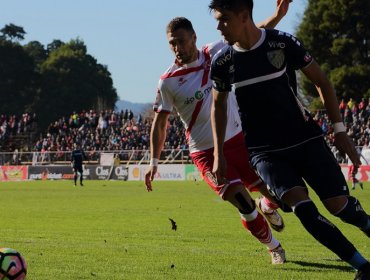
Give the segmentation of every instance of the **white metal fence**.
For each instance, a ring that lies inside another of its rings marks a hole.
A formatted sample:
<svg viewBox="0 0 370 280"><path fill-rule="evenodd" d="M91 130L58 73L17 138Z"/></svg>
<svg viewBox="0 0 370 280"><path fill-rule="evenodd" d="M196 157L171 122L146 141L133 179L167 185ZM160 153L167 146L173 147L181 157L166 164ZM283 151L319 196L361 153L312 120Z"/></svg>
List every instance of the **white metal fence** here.
<svg viewBox="0 0 370 280"><path fill-rule="evenodd" d="M20 152L17 151L13 152L0 152L0 165L31 165L70 164L71 158L71 151L64 151L52 152L48 151L44 152ZM89 162L92 163L99 163L101 153L113 153L116 159L120 161L120 164L148 164L150 159L150 154L149 150L119 150L115 151L85 151ZM170 163L179 163L184 164L191 163L188 150L181 150L174 149L170 150L162 150L160 162L165 164Z"/></svg>

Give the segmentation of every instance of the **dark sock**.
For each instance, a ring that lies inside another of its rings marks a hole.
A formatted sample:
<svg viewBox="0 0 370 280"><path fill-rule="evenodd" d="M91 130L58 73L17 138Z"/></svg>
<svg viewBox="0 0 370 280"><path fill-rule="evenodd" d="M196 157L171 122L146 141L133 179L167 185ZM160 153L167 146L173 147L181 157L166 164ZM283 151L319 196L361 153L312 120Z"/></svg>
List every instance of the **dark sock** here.
<svg viewBox="0 0 370 280"><path fill-rule="evenodd" d="M294 212L301 222L307 231L317 240L322 244L339 256L343 261L349 262L354 256L357 251L353 244L349 242L345 236L340 232L338 228L319 213L315 205L312 201L308 201L302 203L295 207Z"/></svg>

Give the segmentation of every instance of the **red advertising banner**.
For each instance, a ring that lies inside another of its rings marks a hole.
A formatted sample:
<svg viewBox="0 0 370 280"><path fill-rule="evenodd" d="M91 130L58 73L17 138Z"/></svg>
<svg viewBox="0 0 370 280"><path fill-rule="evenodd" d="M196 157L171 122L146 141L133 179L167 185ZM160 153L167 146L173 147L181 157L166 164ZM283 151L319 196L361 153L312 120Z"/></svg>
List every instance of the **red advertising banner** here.
<svg viewBox="0 0 370 280"><path fill-rule="evenodd" d="M0 181L12 181L27 180L28 178L28 166L0 166Z"/></svg>
<svg viewBox="0 0 370 280"><path fill-rule="evenodd" d="M356 176L357 179L363 182L367 182L370 181L370 165L361 165L359 168L357 173ZM350 180L350 165L345 164L341 164L342 173L343 173L346 179L346 180Z"/></svg>
<svg viewBox="0 0 370 280"><path fill-rule="evenodd" d="M37 179L41 180L54 179L65 179L69 180L73 179L73 172L71 166L0 166L0 181L8 181L33 180ZM140 171L137 166L134 165L129 168L125 166L117 166L111 167L96 165L88 165L84 167L83 172L84 178L90 180L105 180L109 179L118 180L142 180L139 175ZM363 182L370 182L370 165L361 165L355 178ZM341 164L341 170L347 180L350 180L350 172L348 164ZM163 176L163 178L171 179L175 179L177 178ZM168 172L170 165L166 166ZM140 166L144 171L144 166ZM180 168L181 164L177 167Z"/></svg>

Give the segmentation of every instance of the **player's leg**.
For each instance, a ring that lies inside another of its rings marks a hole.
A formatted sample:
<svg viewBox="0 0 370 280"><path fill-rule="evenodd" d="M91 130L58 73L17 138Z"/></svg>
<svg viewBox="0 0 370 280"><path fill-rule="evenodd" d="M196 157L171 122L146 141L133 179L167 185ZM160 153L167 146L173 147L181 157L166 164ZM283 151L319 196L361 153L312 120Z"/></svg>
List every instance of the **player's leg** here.
<svg viewBox="0 0 370 280"><path fill-rule="evenodd" d="M325 207L334 215L338 217L343 221L357 227L365 233L370 238L370 217L365 211L360 203L355 197L351 196L339 196L331 198L323 200ZM339 210L338 211L338 206L341 206Z"/></svg>
<svg viewBox="0 0 370 280"><path fill-rule="evenodd" d="M218 194L225 200L229 202L237 208L239 212L243 226L249 232L263 244L267 247L272 258L272 264L281 264L286 261L285 252L279 241L274 238L266 220L257 210L254 201L250 196L244 185L238 180L231 185L226 181L222 182L218 182L211 172L207 171L204 175L204 179L211 187Z"/></svg>
<svg viewBox="0 0 370 280"><path fill-rule="evenodd" d="M281 199L293 209L293 211L307 231L318 241L356 269L359 269L368 263L366 259L359 253L353 245L341 232L336 226L319 213L318 209L308 195L308 191L302 178L302 172L307 169L304 162L309 161L309 156L299 159L305 153L301 151L305 149L310 154L317 149L311 147L297 147L289 151L271 154L262 154L254 157L252 161L261 176L277 197ZM321 162L315 158L316 163ZM312 187L311 183L307 183Z"/></svg>
<svg viewBox="0 0 370 280"><path fill-rule="evenodd" d="M76 168L76 167L73 168L74 176L74 186L78 185L77 184L78 172Z"/></svg>
<svg viewBox="0 0 370 280"><path fill-rule="evenodd" d="M363 231L366 235L370 237L370 220L369 216L362 207L358 199L349 195L347 183L339 165L326 144L315 143L314 150L317 152L315 157L306 156L304 162L306 166L304 176L307 182L316 192L329 212L338 217L343 221L357 227Z"/></svg>
<svg viewBox="0 0 370 280"><path fill-rule="evenodd" d="M269 223L272 229L273 229L279 232L283 231L285 227L285 224L282 217L278 212L279 205L273 202L276 199L269 199L267 194L269 193L267 191L266 193L261 189L266 189L265 185L264 187L260 189L260 193L264 196L258 197L255 200L256 205L260 211L264 216Z"/></svg>
<svg viewBox="0 0 370 280"><path fill-rule="evenodd" d="M78 169L78 171L80 178L80 186L83 186L83 169L81 165Z"/></svg>
<svg viewBox="0 0 370 280"><path fill-rule="evenodd" d="M279 207L274 200L274 199L267 189L265 184L250 164L248 151L245 146L243 135L239 134L225 143L224 148L224 152L228 168L228 178L240 178L245 186L247 187L250 192L259 192L264 196L261 198L256 198L256 204L272 228L279 232L283 230L285 226L283 219L277 210ZM230 173L234 171L234 174Z"/></svg>
<svg viewBox="0 0 370 280"><path fill-rule="evenodd" d="M350 179L351 185L351 189L354 190L355 190L356 183L355 179L356 180L355 176L356 174L354 172L354 165L350 165L349 168Z"/></svg>
<svg viewBox="0 0 370 280"><path fill-rule="evenodd" d="M284 194L283 199L287 204L291 206L295 214L300 220L305 229L318 241L340 257L344 261L348 263L356 269L361 269L369 264L367 260L360 254L354 246L341 232L336 226L319 213L318 209L308 196L306 191L302 188L297 187Z"/></svg>
<svg viewBox="0 0 370 280"><path fill-rule="evenodd" d="M83 186L83 173L81 172L79 173L80 179L80 186Z"/></svg>
<svg viewBox="0 0 370 280"><path fill-rule="evenodd" d="M272 236L271 231L262 215L258 212L249 194L239 179L235 185L234 192L241 189L241 195L243 199L239 203L232 192L228 192L228 199L233 200L235 204L239 205L243 204L244 206L239 212L244 226L247 230L270 249L272 250L271 254L273 257L272 261L277 264L285 261L285 255L283 250ZM203 175L204 179L207 183L221 198L225 199L225 195L230 185L226 180L223 182L218 182L211 172L213 164L213 149L194 153L191 154L193 161ZM240 199L240 195L236 196L241 200Z"/></svg>
<svg viewBox="0 0 370 280"><path fill-rule="evenodd" d="M286 261L285 252L278 240L274 238L265 218L258 212L253 199L251 197L248 192L242 184L237 185L229 186L226 191L223 198L237 208L240 214L241 220L244 227L249 232L257 239L263 244L267 247L272 257L272 264L281 264Z"/></svg>
<svg viewBox="0 0 370 280"><path fill-rule="evenodd" d="M359 201L355 198L349 195L348 186L340 167L326 143L322 140L321 142L314 142L315 147L311 146L309 150L315 149L315 156L308 152L303 162L307 165L305 169L306 173L305 178L308 183L316 192L329 212L338 217L345 222L359 227L366 235L370 237L370 219L368 215L363 209ZM342 252L342 256L338 253L332 250L345 261L352 265L358 271L355 279L361 280L366 279L370 279L370 264L357 250L348 240L342 237L334 249L337 250L348 248ZM352 255L350 246L355 251ZM332 239L337 240L339 234Z"/></svg>

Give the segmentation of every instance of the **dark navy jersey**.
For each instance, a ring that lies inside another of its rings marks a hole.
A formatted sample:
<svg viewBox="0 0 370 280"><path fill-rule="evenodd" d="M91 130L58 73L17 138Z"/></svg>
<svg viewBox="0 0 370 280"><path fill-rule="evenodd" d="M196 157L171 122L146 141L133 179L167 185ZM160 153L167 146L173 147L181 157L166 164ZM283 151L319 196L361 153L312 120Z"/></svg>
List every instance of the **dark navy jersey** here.
<svg viewBox="0 0 370 280"><path fill-rule="evenodd" d="M86 159L86 156L83 150L81 149L76 149L72 151L71 160L73 166L82 166L83 160Z"/></svg>
<svg viewBox="0 0 370 280"><path fill-rule="evenodd" d="M303 106L297 97L295 70L306 67L312 62L312 58L297 39L291 35L277 30L267 30L261 29L262 35L259 41L249 50L240 49L235 46L226 46L215 56L212 62L211 75L213 82L213 88L222 93L235 89L236 96L242 121L243 130L246 135L246 143L251 153L256 152L271 151L285 149L298 145L308 140L322 136L322 131L310 114Z"/></svg>

